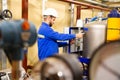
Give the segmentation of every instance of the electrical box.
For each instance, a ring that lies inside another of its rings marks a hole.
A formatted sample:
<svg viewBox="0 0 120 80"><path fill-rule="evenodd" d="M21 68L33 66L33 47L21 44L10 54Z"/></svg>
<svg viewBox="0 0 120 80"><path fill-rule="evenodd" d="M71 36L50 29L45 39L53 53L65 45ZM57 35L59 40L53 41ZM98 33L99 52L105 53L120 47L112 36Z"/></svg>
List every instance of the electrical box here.
<svg viewBox="0 0 120 80"><path fill-rule="evenodd" d="M67 53L71 53L82 54L83 48L83 38L79 39L75 39L75 43L74 44L70 44L70 41L68 41L69 45L67 47L63 47L63 52ZM64 29L64 33L75 34L79 33L79 27L67 27ZM80 31L83 32L83 28L80 28Z"/></svg>

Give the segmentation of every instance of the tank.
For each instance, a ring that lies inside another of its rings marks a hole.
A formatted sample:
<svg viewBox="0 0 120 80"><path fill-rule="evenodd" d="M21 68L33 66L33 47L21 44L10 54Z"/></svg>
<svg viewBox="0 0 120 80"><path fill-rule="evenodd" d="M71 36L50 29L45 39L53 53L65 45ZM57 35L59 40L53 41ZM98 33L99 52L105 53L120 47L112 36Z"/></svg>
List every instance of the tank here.
<svg viewBox="0 0 120 80"><path fill-rule="evenodd" d="M88 30L85 34L83 40L83 57L91 58L91 56L96 49L102 44L106 42L106 37L107 25L107 21L93 21L95 22L91 22L84 25L84 27L87 27L88 29Z"/></svg>
<svg viewBox="0 0 120 80"><path fill-rule="evenodd" d="M107 33L107 42L114 41L115 40L119 40L120 38L120 13L117 13L119 12L115 9L113 9L113 11L112 9L108 15L107 28L108 28Z"/></svg>

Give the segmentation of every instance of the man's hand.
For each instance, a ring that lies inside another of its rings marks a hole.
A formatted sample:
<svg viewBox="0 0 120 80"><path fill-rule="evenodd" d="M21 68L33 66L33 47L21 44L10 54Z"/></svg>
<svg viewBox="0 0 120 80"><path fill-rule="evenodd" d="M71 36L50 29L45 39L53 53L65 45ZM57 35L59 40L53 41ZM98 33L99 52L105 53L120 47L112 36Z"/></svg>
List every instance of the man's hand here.
<svg viewBox="0 0 120 80"><path fill-rule="evenodd" d="M76 33L76 38L82 38L84 34L85 33L78 33L77 35Z"/></svg>
<svg viewBox="0 0 120 80"><path fill-rule="evenodd" d="M70 42L70 44L74 44L75 43L75 39L71 39Z"/></svg>

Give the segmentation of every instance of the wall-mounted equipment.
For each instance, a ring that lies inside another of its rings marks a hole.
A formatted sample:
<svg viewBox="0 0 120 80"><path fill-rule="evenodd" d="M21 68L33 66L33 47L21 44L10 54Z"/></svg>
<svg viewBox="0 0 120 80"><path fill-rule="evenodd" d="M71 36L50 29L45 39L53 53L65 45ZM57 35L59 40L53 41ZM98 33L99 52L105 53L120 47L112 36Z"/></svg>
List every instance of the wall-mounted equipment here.
<svg viewBox="0 0 120 80"><path fill-rule="evenodd" d="M70 42L69 40L69 45L66 47L68 48L64 47L64 52L69 53L78 53L76 54L81 55L83 50L83 38L79 39L75 39L74 41L76 42L74 44L70 44ZM89 29L82 27L70 27L66 29L66 33L71 34L76 34L80 32L85 33L87 33L85 32Z"/></svg>

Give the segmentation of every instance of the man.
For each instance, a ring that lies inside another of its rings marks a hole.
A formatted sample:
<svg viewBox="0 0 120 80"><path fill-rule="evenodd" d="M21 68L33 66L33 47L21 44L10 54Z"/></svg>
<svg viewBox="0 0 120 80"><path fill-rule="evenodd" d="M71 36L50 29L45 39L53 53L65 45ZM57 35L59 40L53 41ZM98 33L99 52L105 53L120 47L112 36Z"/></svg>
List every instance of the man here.
<svg viewBox="0 0 120 80"><path fill-rule="evenodd" d="M38 52L39 60L43 60L48 57L56 54L59 52L58 49L59 47L67 45L67 43L63 42L57 42L58 39L59 41L62 40L62 41L65 40L70 40L75 38L79 38L83 37L83 34L82 33L76 34L64 34L56 32L51 28L55 21L56 17L58 17L57 11L56 10L52 8L49 8L45 10L43 14L44 20L41 25L38 31L38 36L39 34L38 41Z"/></svg>

